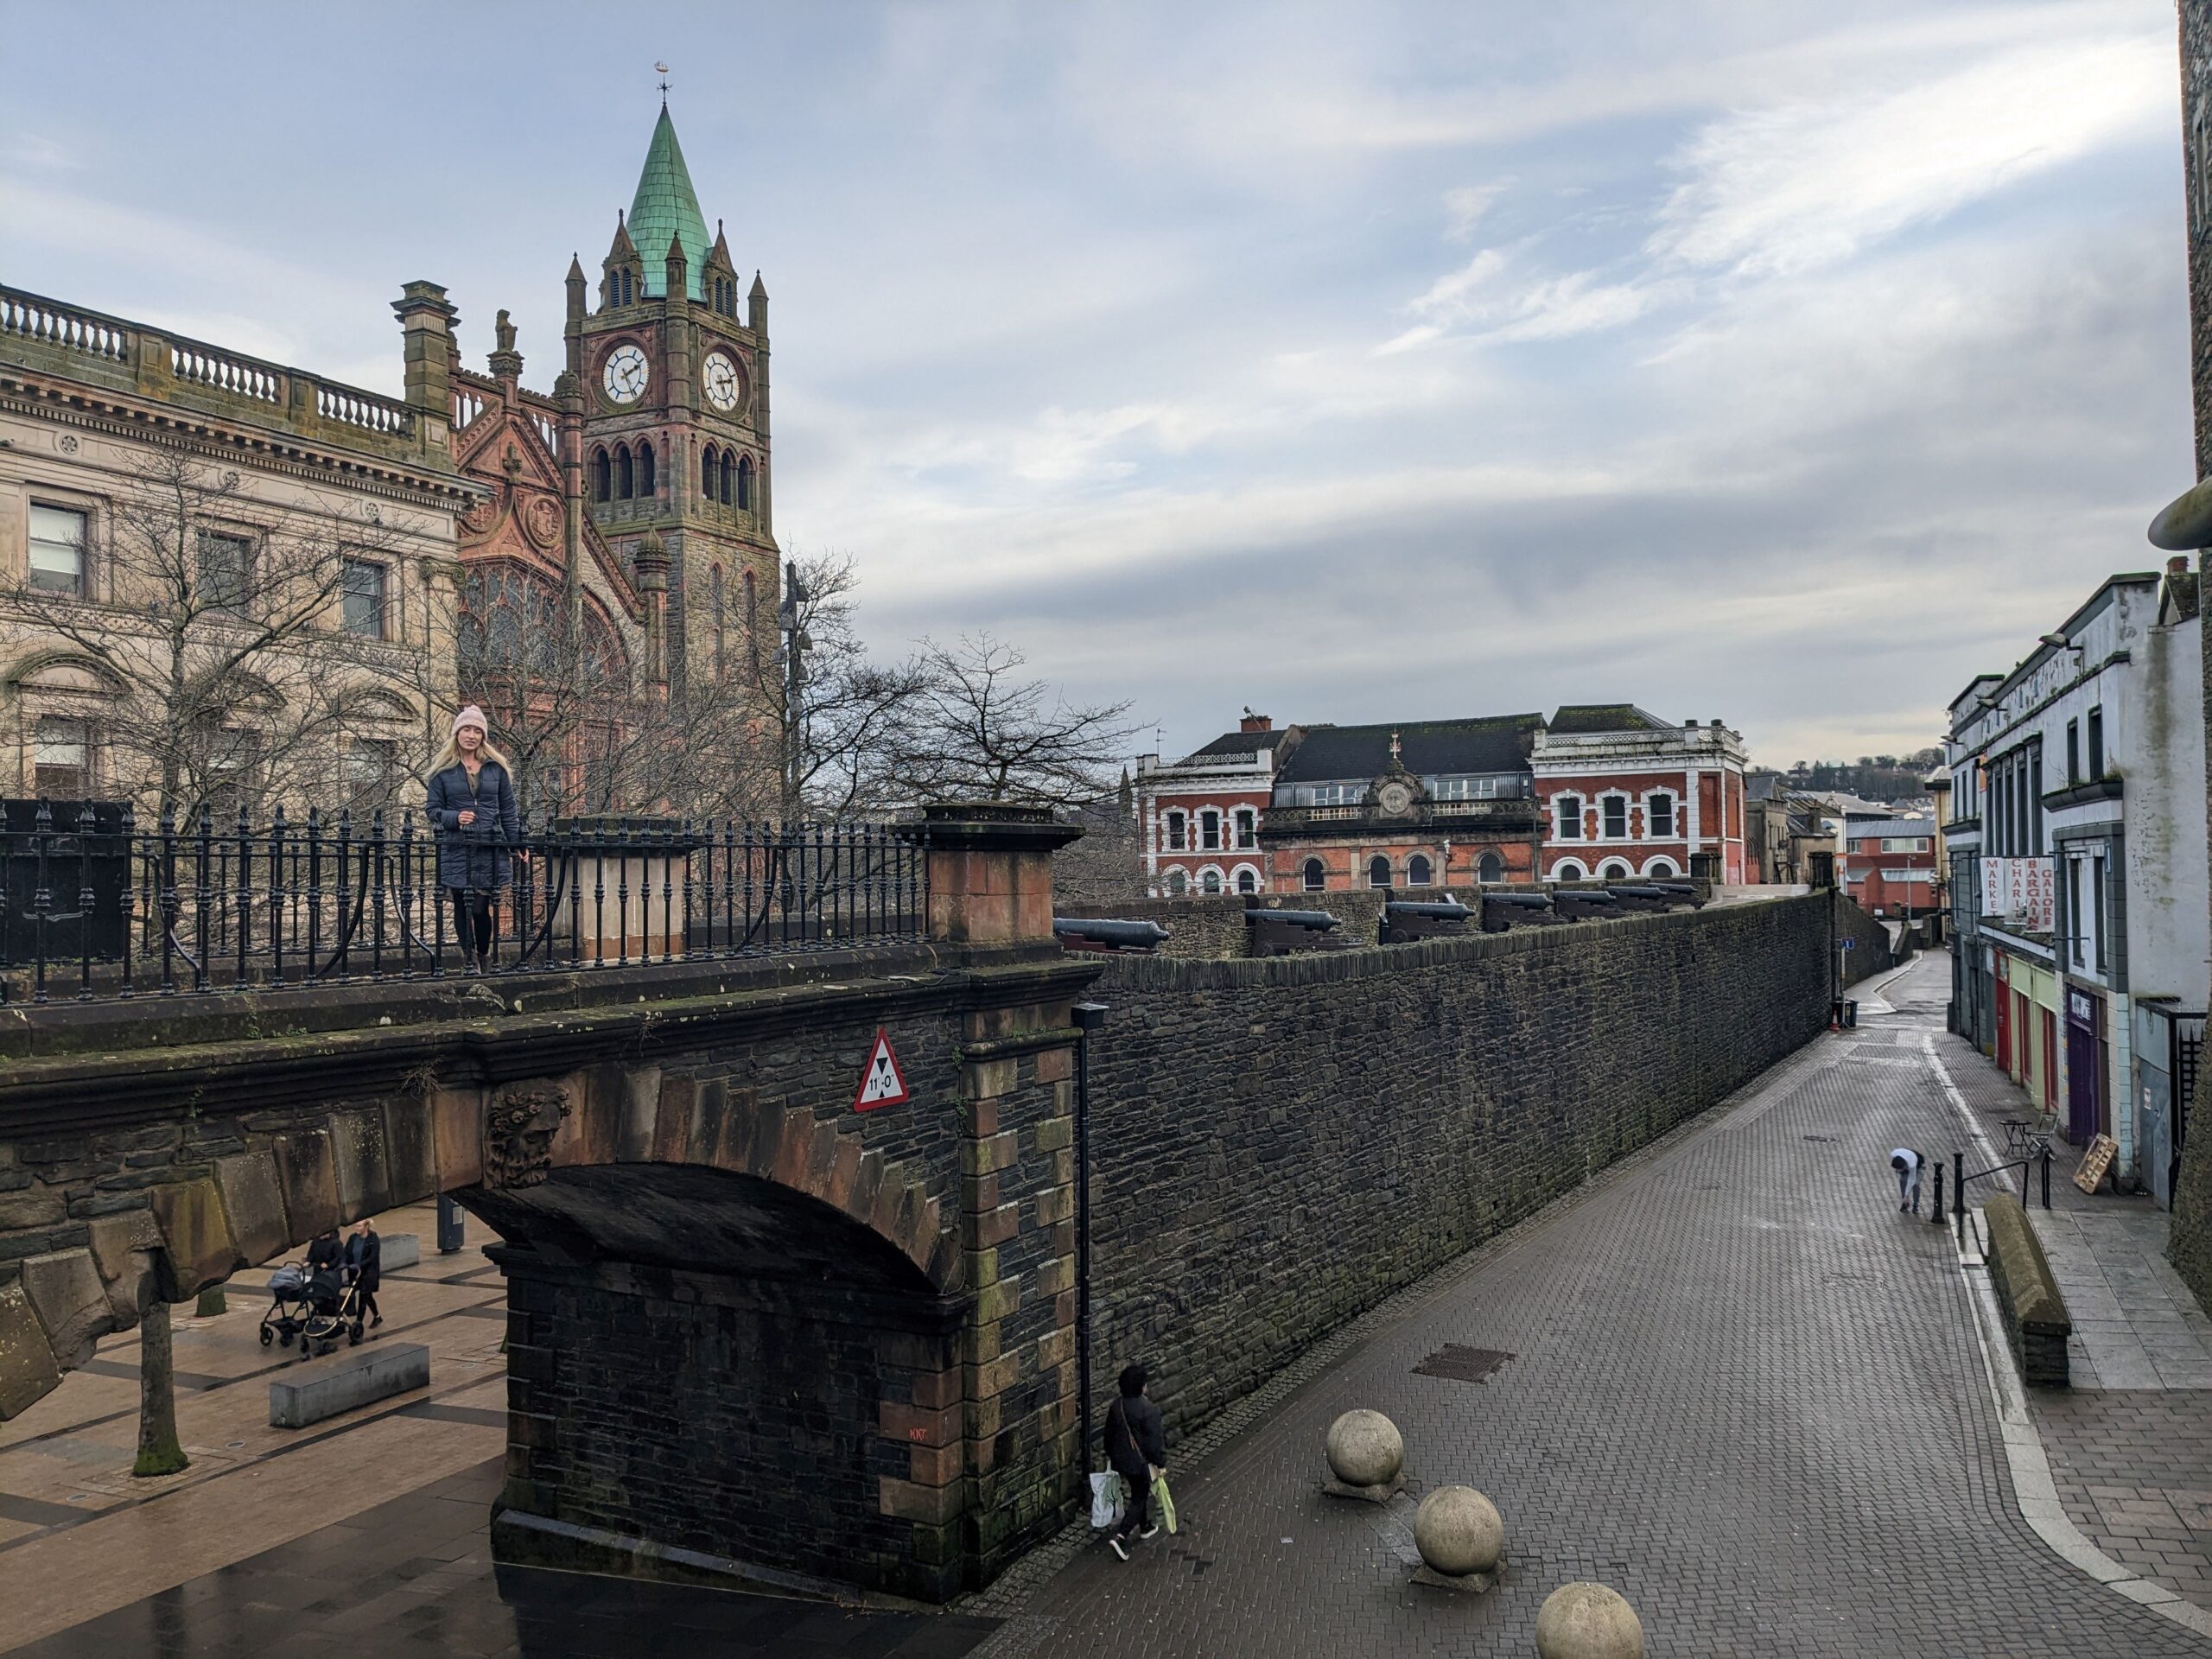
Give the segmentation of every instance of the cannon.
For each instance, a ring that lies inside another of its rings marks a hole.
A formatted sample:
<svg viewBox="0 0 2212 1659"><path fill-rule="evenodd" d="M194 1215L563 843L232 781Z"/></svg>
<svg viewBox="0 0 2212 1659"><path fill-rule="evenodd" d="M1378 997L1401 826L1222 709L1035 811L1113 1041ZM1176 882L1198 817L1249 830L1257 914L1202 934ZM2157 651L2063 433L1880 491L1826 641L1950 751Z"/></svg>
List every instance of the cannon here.
<svg viewBox="0 0 2212 1659"><path fill-rule="evenodd" d="M1281 909L1248 908L1244 913L1249 931L1249 953L1255 957L1268 957L1307 951L1351 948L1351 940L1332 936L1341 925L1338 918L1323 912Z"/></svg>
<svg viewBox="0 0 2212 1659"><path fill-rule="evenodd" d="M1671 896L1675 903L1686 904L1694 908L1702 908L1707 900L1695 883L1688 881L1676 882L1661 881L1648 884Z"/></svg>
<svg viewBox="0 0 2212 1659"><path fill-rule="evenodd" d="M1547 894L1534 893L1485 893L1482 897L1481 930L1485 932L1503 932L1516 925L1529 925L1555 920L1551 900Z"/></svg>
<svg viewBox="0 0 2212 1659"><path fill-rule="evenodd" d="M1655 887L1640 884L1614 884L1606 889L1623 912L1662 912L1671 907L1673 901L1669 895Z"/></svg>
<svg viewBox="0 0 2212 1659"><path fill-rule="evenodd" d="M1455 900L1441 901L1390 901L1385 903L1378 932L1381 944L1405 943L1429 938L1454 936L1465 932L1465 925L1476 912Z"/></svg>
<svg viewBox="0 0 2212 1659"><path fill-rule="evenodd" d="M1554 888L1552 896L1554 912L1566 921L1616 917L1622 913L1622 908L1610 891L1605 888Z"/></svg>
<svg viewBox="0 0 2212 1659"><path fill-rule="evenodd" d="M1054 918L1053 932L1065 949L1080 951L1150 953L1170 936L1170 930L1155 921L1080 918Z"/></svg>

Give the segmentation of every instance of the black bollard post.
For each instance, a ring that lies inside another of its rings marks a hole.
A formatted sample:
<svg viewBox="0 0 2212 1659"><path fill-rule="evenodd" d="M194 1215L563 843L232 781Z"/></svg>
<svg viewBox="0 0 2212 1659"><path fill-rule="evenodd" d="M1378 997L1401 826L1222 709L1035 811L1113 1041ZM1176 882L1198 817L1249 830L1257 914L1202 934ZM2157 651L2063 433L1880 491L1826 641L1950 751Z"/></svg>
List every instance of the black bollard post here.
<svg viewBox="0 0 2212 1659"><path fill-rule="evenodd" d="M1964 1200L1963 1154L1955 1150L1953 1161L1954 1177L1954 1211L1959 1249L1964 1253L1967 1208Z"/></svg>
<svg viewBox="0 0 2212 1659"><path fill-rule="evenodd" d="M464 1223L460 1207L450 1196L441 1194L437 1200L437 1220L436 1243L441 1254L448 1255L461 1252L464 1244Z"/></svg>
<svg viewBox="0 0 2212 1659"><path fill-rule="evenodd" d="M1939 1226L1946 1222L1944 1171L1943 1167L1939 1162L1934 1168L1934 1186L1932 1221Z"/></svg>
<svg viewBox="0 0 2212 1659"><path fill-rule="evenodd" d="M2048 1211L2050 1208L2050 1173L2052 1160L2052 1154L2049 1143L2045 1141L2040 1157L2040 1174L2042 1205Z"/></svg>

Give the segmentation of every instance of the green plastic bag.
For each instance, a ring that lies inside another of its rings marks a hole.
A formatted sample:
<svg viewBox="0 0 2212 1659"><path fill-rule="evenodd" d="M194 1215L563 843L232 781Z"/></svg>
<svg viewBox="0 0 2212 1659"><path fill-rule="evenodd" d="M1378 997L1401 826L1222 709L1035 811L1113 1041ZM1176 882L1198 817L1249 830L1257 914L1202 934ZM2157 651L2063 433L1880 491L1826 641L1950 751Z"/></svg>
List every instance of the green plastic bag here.
<svg viewBox="0 0 2212 1659"><path fill-rule="evenodd" d="M1173 1535L1178 1531L1178 1519L1175 1507L1166 1477L1162 1474L1153 1477L1152 1495L1161 1520L1169 1534Z"/></svg>

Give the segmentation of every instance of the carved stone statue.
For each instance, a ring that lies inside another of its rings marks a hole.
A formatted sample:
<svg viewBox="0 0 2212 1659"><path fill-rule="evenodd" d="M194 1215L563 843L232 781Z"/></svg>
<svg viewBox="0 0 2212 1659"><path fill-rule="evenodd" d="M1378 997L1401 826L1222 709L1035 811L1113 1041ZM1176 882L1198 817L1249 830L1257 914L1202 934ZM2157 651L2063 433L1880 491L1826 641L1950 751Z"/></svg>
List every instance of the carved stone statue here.
<svg viewBox="0 0 2212 1659"><path fill-rule="evenodd" d="M512 353L516 348L517 330L511 321L509 310L502 308L498 311L495 322L495 331L498 350L502 353Z"/></svg>
<svg viewBox="0 0 2212 1659"><path fill-rule="evenodd" d="M505 1090L491 1108L486 1119L483 1185L492 1188L520 1188L543 1183L550 1169L550 1143L571 1109L563 1091L550 1084L513 1086Z"/></svg>

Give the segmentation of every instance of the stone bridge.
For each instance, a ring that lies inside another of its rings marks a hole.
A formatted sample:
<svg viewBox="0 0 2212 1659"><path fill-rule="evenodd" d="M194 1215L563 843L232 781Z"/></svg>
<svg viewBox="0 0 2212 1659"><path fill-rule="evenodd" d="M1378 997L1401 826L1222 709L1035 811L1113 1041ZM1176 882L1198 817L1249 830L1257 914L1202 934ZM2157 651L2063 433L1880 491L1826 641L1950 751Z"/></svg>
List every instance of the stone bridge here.
<svg viewBox="0 0 2212 1659"><path fill-rule="evenodd" d="M494 1536L503 1558L706 1577L738 1571L940 1599L981 1581L1072 1512L1081 1496L1075 1295L1072 1001L1097 972L1051 942L1051 849L1071 835L1035 812L933 810L926 943L748 961L3 1009L0 1022L0 1418L22 1411L157 1298L172 1302L296 1249L327 1227L447 1192L497 1230L508 1291L509 1472ZM889 1040L909 1090L905 1103L856 1110L858 1087L880 1033Z"/></svg>

